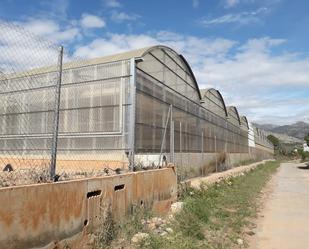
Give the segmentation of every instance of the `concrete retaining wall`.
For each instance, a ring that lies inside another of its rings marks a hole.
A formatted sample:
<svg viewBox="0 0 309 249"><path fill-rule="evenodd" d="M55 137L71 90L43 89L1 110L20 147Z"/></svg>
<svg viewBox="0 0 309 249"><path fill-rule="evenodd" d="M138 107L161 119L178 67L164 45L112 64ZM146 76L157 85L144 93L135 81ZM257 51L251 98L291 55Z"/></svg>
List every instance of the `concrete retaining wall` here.
<svg viewBox="0 0 309 249"><path fill-rule="evenodd" d="M32 185L4 188L0 189L0 248L13 249L40 248L63 248L61 247L55 247L58 241L76 236L80 239L89 232L93 232L101 223L101 219L106 211L110 209L114 219L120 219L132 211L134 207L144 206L152 208L155 213L163 213L168 211L171 203L175 201L177 197L177 181L174 168L163 169L135 172L120 175L63 182ZM77 239L72 239L65 243L68 245L76 243Z"/></svg>
<svg viewBox="0 0 309 249"><path fill-rule="evenodd" d="M221 171L232 168L236 166L250 162L264 160L273 158L273 153L269 151L259 148L250 148L250 152L249 150L248 153L226 153L222 152L218 153L175 153L175 164L177 167L179 179L181 181L194 177L207 175L207 174L215 172L216 170ZM138 154L134 157L137 163L143 165L159 165L160 155L158 154ZM170 153L166 154L167 162L171 161L170 160Z"/></svg>

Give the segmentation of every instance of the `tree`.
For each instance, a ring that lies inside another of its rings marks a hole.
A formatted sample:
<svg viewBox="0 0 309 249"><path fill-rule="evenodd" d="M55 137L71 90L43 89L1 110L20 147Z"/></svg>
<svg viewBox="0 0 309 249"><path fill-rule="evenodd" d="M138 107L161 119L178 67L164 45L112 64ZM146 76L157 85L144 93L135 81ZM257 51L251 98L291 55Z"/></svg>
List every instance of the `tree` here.
<svg viewBox="0 0 309 249"><path fill-rule="evenodd" d="M273 144L276 149L278 149L280 143L279 139L275 136L270 134L270 135L267 136L268 140Z"/></svg>

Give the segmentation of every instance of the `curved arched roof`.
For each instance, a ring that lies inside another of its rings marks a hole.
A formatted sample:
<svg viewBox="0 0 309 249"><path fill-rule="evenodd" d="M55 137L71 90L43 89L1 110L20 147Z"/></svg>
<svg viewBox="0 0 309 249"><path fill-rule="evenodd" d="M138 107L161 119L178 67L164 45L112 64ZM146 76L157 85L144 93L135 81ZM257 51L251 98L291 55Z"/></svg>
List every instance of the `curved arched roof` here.
<svg viewBox="0 0 309 249"><path fill-rule="evenodd" d="M229 106L227 107L228 113L228 117L231 119L232 118L236 121L238 125L241 125L241 122L239 114L237 108L234 106Z"/></svg>
<svg viewBox="0 0 309 249"><path fill-rule="evenodd" d="M177 53L176 51L169 47L162 45L155 45L157 46L152 46L120 53L91 59L81 60L77 60L69 62L65 62L63 65L63 70L77 68L85 66L97 65L98 64L109 63L127 60L134 58L141 58L145 57L149 54L156 50L161 50L166 52L169 56L174 57L173 59L178 61L181 65L182 69L189 75L187 83L194 89L189 97L189 98L193 97L192 94L196 95L194 98L197 103L201 100L201 94L194 74L191 68L186 60L182 55ZM12 77L22 76L27 75L27 76L32 75L44 73L48 73L56 70L57 68L54 66L49 66L47 67L37 68L30 70L25 73L14 74ZM143 63L143 60L137 62L137 66L139 63Z"/></svg>
<svg viewBox="0 0 309 249"><path fill-rule="evenodd" d="M128 60L132 58L142 58L154 51L160 49L165 51L178 57L179 60L185 68L187 72L191 76L194 86L200 100L202 97L199 88L199 87L194 74L189 64L186 60L183 55L177 53L176 51L169 47L162 45L155 45L157 46L152 46L134 50L116 54L97 58L88 60L82 62L86 65L92 65L104 63L120 61L124 60ZM74 62L72 63L68 63L64 65L64 69L68 67L74 67ZM81 62L78 62L77 66L81 66ZM143 61L139 62L137 63L143 63L141 62Z"/></svg>
<svg viewBox="0 0 309 249"><path fill-rule="evenodd" d="M180 54L179 54L174 50L166 46L160 45L156 46L149 47L142 50L137 50L136 53L132 50L129 54L129 56L138 57L144 59L138 62L137 67L144 70L144 62L148 60L151 64L151 58L155 57L156 61L159 61L167 66L169 66L165 63L172 63L172 65L178 67L178 69L183 70L188 77L186 79L182 79L194 89L194 93L196 96L195 101L199 101L201 99L201 95L197 81L193 72L185 58ZM145 65L145 69L148 69L150 75L152 70L156 70L156 64L150 66L150 68ZM175 75L175 73L179 76L176 72L175 68L169 68ZM176 82L168 82L174 84ZM153 68L151 71L151 66ZM167 74L167 72L164 73ZM179 89L174 89L177 90Z"/></svg>
<svg viewBox="0 0 309 249"><path fill-rule="evenodd" d="M249 126L248 121L246 117L247 116L241 116L241 124L246 126L247 128L248 130L249 128Z"/></svg>
<svg viewBox="0 0 309 249"><path fill-rule="evenodd" d="M227 109L223 98L221 94L218 89L212 88L208 88L206 89L202 89L201 92L203 104L206 108L212 108L212 104L208 102L210 101L217 105L217 103L214 103L215 99L219 100L221 107L224 112L224 116L227 117L228 115ZM209 101L207 101L208 99Z"/></svg>
<svg viewBox="0 0 309 249"><path fill-rule="evenodd" d="M146 47L139 49L129 51L111 55L100 57L92 59L69 62L63 64L63 70L78 67L100 64L121 61L125 60L129 60L133 58L142 58L154 51L160 49L172 54L176 56L177 60L181 61L181 62L187 73L191 76L195 89L197 96L201 100L206 97L207 93L212 93L217 96L221 103L226 117L228 117L234 114L234 118L240 126L241 122L237 109L233 106L227 107L222 96L220 92L214 88L204 89L202 95L200 90L194 74L189 64L186 60L183 55L179 54L171 48L163 45L156 45L154 46ZM42 73L46 73L55 70L55 65L50 67L46 67L34 69L27 72L27 75ZM142 60L136 63L138 64L142 62ZM248 121L245 122L248 123Z"/></svg>

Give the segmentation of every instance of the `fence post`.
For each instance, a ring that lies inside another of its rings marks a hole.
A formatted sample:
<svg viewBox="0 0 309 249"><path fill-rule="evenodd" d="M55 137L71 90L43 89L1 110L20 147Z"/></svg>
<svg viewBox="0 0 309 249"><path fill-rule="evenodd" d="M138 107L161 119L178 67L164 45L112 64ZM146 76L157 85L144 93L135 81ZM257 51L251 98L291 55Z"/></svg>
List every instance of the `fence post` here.
<svg viewBox="0 0 309 249"><path fill-rule="evenodd" d="M178 169L180 173L180 181L182 181L183 169L182 153L182 129L181 120L179 123L179 148L180 162L178 166L177 164L178 168ZM179 170L180 168L181 166L181 170Z"/></svg>
<svg viewBox="0 0 309 249"><path fill-rule="evenodd" d="M130 63L130 96L131 108L129 124L129 144L130 148L129 155L129 169L133 171L135 170L135 159L134 161L135 154L135 130L136 100L136 73L135 62L136 58L131 58Z"/></svg>
<svg viewBox="0 0 309 249"><path fill-rule="evenodd" d="M215 142L215 156L216 168L216 172L218 172L218 168L217 155L217 146L216 135L214 136Z"/></svg>
<svg viewBox="0 0 309 249"><path fill-rule="evenodd" d="M53 125L53 129L52 146L51 161L50 174L51 180L54 180L56 171L57 148L58 140L59 119L60 102L61 90L62 73L63 53L63 46L60 46L59 50L58 61L57 69L58 73L57 83L55 91L54 115Z"/></svg>
<svg viewBox="0 0 309 249"><path fill-rule="evenodd" d="M165 144L165 140L167 128L170 118L171 109L171 105L168 110L167 117L166 116L166 121L164 129L163 136L161 143L160 150L159 161L159 165L157 166L160 166L162 158L163 150L163 148Z"/></svg>
<svg viewBox="0 0 309 249"><path fill-rule="evenodd" d="M204 132L202 131L201 137L202 141L201 139L201 144L202 158L202 165L201 163L202 171L202 176L204 176Z"/></svg>
<svg viewBox="0 0 309 249"><path fill-rule="evenodd" d="M174 163L174 129L173 112L173 107L171 104L170 109L171 107L170 118L170 159L171 163L175 164Z"/></svg>

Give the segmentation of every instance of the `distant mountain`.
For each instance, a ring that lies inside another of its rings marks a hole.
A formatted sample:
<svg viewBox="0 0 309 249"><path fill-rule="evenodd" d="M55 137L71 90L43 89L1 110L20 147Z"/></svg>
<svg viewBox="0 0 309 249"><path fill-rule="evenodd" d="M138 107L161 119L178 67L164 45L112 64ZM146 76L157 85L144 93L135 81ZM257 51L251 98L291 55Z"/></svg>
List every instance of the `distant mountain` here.
<svg viewBox="0 0 309 249"><path fill-rule="evenodd" d="M290 136L298 138L303 140L305 135L307 135L309 132L309 124L305 122L298 122L291 125L285 125L276 127L271 130L274 132L279 133L286 134Z"/></svg>
<svg viewBox="0 0 309 249"><path fill-rule="evenodd" d="M271 130L275 128L279 126L276 125L270 124L263 124L253 123L254 126L261 129L265 131L273 131Z"/></svg>
<svg viewBox="0 0 309 249"><path fill-rule="evenodd" d="M287 135L286 134L278 133L270 131L265 131L267 136L271 134L272 135L273 135L279 139L282 143L295 144L295 143L300 144L304 143L303 142L303 139L301 139Z"/></svg>
<svg viewBox="0 0 309 249"><path fill-rule="evenodd" d="M291 137L299 139L301 141L303 141L305 134L306 136L309 132L309 124L305 122L300 121L290 125L286 125L278 126L270 124L253 124L257 127L274 134L275 136L279 134L285 135L281 138L278 139L283 140L291 140Z"/></svg>

